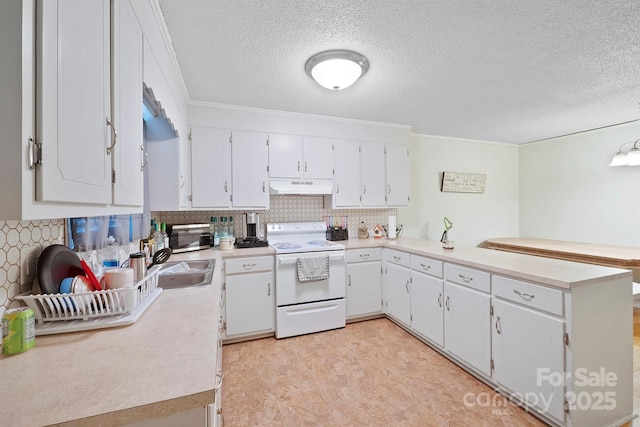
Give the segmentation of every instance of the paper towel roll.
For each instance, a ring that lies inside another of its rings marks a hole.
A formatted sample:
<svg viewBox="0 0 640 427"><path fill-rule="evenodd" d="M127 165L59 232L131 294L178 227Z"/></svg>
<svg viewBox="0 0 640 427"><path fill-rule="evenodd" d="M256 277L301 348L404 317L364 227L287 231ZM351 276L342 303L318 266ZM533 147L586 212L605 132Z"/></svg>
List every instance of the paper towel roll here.
<svg viewBox="0 0 640 427"><path fill-rule="evenodd" d="M388 236L386 236L390 239L395 239L396 237L396 226L397 228L396 221L396 216L394 215L390 215L388 221Z"/></svg>

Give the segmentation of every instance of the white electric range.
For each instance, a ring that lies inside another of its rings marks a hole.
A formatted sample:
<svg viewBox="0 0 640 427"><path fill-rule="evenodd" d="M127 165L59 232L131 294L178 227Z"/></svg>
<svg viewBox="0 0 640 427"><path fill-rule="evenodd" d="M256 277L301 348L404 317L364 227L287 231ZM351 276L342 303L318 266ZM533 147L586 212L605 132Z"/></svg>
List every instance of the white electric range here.
<svg viewBox="0 0 640 427"><path fill-rule="evenodd" d="M346 318L345 287L346 278L345 251L344 245L326 240L327 225L323 222L299 222L295 223L270 223L266 225L267 239L276 252L276 338L282 338L344 327Z"/></svg>

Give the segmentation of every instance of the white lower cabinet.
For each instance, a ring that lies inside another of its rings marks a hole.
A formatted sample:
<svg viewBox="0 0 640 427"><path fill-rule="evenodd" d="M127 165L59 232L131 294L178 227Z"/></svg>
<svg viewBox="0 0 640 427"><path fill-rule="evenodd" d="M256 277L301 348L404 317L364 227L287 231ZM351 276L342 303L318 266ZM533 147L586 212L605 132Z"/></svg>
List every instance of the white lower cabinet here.
<svg viewBox="0 0 640 427"><path fill-rule="evenodd" d="M275 332L275 281L273 269L274 261L273 256L236 258L225 260L225 282L224 286L225 298L225 314L226 320L225 339L269 333Z"/></svg>
<svg viewBox="0 0 640 427"><path fill-rule="evenodd" d="M373 315L382 313L382 279L381 256L381 248L373 248L369 249L356 249L348 250L346 254L347 265L346 269L347 273L347 282L346 294L347 308L347 319L352 319L364 316Z"/></svg>
<svg viewBox="0 0 640 427"><path fill-rule="evenodd" d="M493 302L494 314L492 333L493 337L494 381L517 399L559 420L564 420L563 398L564 388L561 381L542 380L545 376L554 375L564 372L564 345L563 340L564 324L562 320L510 303L495 299Z"/></svg>
<svg viewBox="0 0 640 427"><path fill-rule="evenodd" d="M441 348L444 344L444 291L442 275L442 262L411 254L411 329L418 334Z"/></svg>
<svg viewBox="0 0 640 427"><path fill-rule="evenodd" d="M385 313L407 327L410 327L411 321L411 272L409 268L410 255L404 252L387 249L385 253Z"/></svg>
<svg viewBox="0 0 640 427"><path fill-rule="evenodd" d="M444 307L444 346L446 351L479 372L487 376L491 376L491 331L490 327L491 317L490 274L486 272L453 264L444 263Z"/></svg>

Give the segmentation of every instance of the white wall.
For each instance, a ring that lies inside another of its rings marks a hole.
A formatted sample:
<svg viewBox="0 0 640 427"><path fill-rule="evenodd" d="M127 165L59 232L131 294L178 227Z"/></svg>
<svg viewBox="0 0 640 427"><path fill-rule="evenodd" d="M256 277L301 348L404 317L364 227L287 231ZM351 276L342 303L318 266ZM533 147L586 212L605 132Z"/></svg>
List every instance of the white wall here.
<svg viewBox="0 0 640 427"><path fill-rule="evenodd" d="M444 230L443 217L447 217L455 224L448 237L459 245L478 245L486 239L492 237L518 236L518 146L513 145L428 136L412 136L410 148L411 152L411 202L408 208L398 208L398 223L403 224L404 230L403 235L439 241ZM483 173L487 174L487 182L485 192L480 194L440 192L441 174L445 171L456 172Z"/></svg>
<svg viewBox="0 0 640 427"><path fill-rule="evenodd" d="M628 124L520 146L520 236L625 246L640 246L640 167L608 167L610 160L622 144L640 138L640 122Z"/></svg>

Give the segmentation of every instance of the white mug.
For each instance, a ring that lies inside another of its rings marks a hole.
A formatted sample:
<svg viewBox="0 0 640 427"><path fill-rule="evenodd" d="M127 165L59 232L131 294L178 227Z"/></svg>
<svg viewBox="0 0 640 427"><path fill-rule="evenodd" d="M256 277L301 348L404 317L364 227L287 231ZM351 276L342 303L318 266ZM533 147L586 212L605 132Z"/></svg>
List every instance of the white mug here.
<svg viewBox="0 0 640 427"><path fill-rule="evenodd" d="M101 287L104 289L118 289L122 288L133 287L134 283L134 272L132 268L115 268L113 269L106 270L101 280Z"/></svg>
<svg viewBox="0 0 640 427"><path fill-rule="evenodd" d="M220 249L226 251L233 250L235 239L233 236L226 236L224 237L220 237Z"/></svg>

